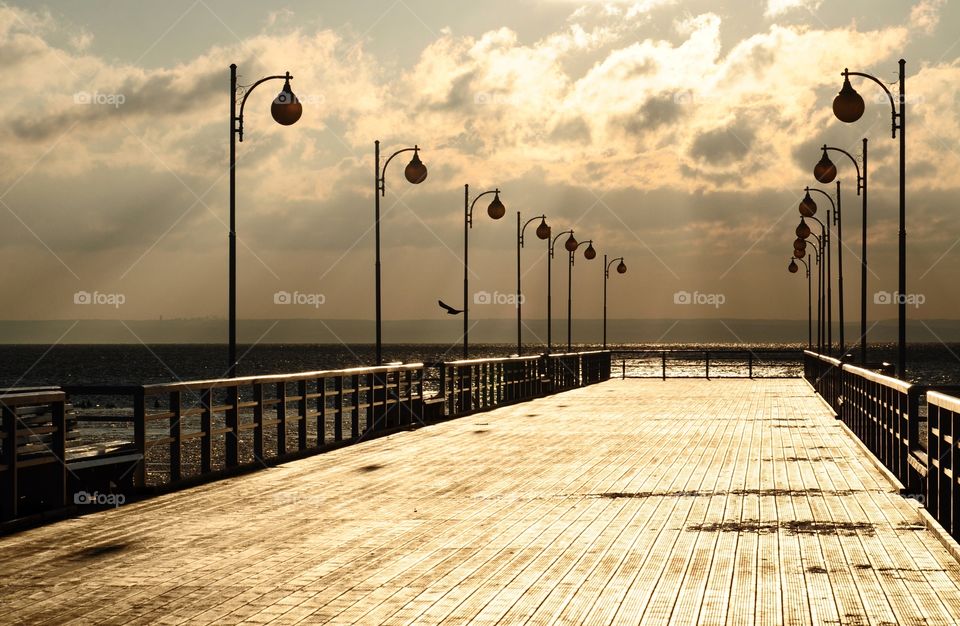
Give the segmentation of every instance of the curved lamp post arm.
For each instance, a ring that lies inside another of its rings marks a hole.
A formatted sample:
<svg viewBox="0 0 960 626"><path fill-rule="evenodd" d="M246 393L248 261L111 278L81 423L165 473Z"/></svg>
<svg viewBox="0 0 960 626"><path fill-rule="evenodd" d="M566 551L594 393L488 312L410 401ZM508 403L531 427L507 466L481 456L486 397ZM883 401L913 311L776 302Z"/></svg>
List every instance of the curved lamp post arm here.
<svg viewBox="0 0 960 626"><path fill-rule="evenodd" d="M417 144L416 146L402 149L395 152L387 159L380 171L380 177L377 182L382 196L385 196L385 175L387 167L392 160L401 153L412 151L416 153L420 150Z"/></svg>
<svg viewBox="0 0 960 626"><path fill-rule="evenodd" d="M836 213L836 204L832 196L826 192L822 190L817 188L805 187L805 192L815 191L825 196L831 203L834 213Z"/></svg>
<svg viewBox="0 0 960 626"><path fill-rule="evenodd" d="M476 196L470 204L467 213L467 224L472 228L473 221L472 216L474 207L477 201L482 197L489 194L499 194L500 192L499 188L495 188L497 189L485 191Z"/></svg>
<svg viewBox="0 0 960 626"><path fill-rule="evenodd" d="M624 257L621 256L612 260L606 265L604 273L605 273L605 278L609 278L609 270L610 268L615 262L620 261L624 261Z"/></svg>
<svg viewBox="0 0 960 626"><path fill-rule="evenodd" d="M794 257L795 260L798 260L802 262L805 268L806 274L806 276L809 280L810 276L810 271L808 262L803 258L798 258Z"/></svg>
<svg viewBox="0 0 960 626"><path fill-rule="evenodd" d="M545 221L546 215L544 213L539 216L531 218L524 223L519 232L519 245L524 248L524 235L526 227L531 223L537 220L541 220Z"/></svg>
<svg viewBox="0 0 960 626"><path fill-rule="evenodd" d="M885 83L879 79L869 74L860 72L851 72L846 68L842 74L846 80L850 76L857 76L869 79L881 87L881 88L887 96L890 102L892 115L892 137L897 138L897 131L902 128L899 122L901 117L901 113L897 111L896 101L892 93Z"/></svg>
<svg viewBox="0 0 960 626"><path fill-rule="evenodd" d="M569 261L571 266L575 265L575 260L576 252L580 247L584 245L588 245L588 246L592 245L592 240L582 241L577 243L577 247L573 250L569 252Z"/></svg>
<svg viewBox="0 0 960 626"><path fill-rule="evenodd" d="M550 242L549 247L550 258L554 258L554 251L555 245L558 239L562 236L566 234L573 235L574 231L572 229L561 232L554 236Z"/></svg>
<svg viewBox="0 0 960 626"><path fill-rule="evenodd" d="M823 243L829 240L829 232L827 228L823 222L814 216L810 216L803 219L812 219L819 224L821 228L821 235L823 236L823 240L821 242L821 237L817 237L815 233L811 233L816 238L822 247Z"/></svg>
<svg viewBox="0 0 960 626"><path fill-rule="evenodd" d="M865 185L865 181L861 173L858 160L850 153L843 149L824 144L822 147L823 152L832 151L846 155L852 162L855 168L857 179L857 195L859 196Z"/></svg>
<svg viewBox="0 0 960 626"><path fill-rule="evenodd" d="M236 121L238 125L236 131L238 135L238 141L243 142L243 113L246 101L249 96L256 87L265 82L272 80L284 80L288 81L294 78L288 71L283 76L279 75L268 76L257 81L248 87L244 88L244 94L240 104L239 111Z"/></svg>

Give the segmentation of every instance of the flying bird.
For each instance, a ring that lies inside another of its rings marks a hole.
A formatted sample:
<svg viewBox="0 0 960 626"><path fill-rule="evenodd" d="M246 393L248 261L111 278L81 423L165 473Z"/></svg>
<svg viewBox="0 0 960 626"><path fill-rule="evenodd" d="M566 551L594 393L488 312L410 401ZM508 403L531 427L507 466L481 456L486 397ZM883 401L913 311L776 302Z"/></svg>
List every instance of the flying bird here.
<svg viewBox="0 0 960 626"><path fill-rule="evenodd" d="M456 309L446 304L442 300L438 300L438 303L441 308L445 309L448 315L457 315L464 312L462 310Z"/></svg>

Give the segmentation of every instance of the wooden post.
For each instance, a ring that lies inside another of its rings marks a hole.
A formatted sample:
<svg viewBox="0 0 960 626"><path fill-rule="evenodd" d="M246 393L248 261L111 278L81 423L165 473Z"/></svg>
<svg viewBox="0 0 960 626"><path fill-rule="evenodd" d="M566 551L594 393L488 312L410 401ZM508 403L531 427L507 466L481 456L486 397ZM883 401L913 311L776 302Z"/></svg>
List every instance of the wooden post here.
<svg viewBox="0 0 960 626"><path fill-rule="evenodd" d="M351 423L352 437L357 439L360 435L359 428L359 395L360 393L359 388L360 386L359 375L351 375L351 402L352 406L351 413Z"/></svg>
<svg viewBox="0 0 960 626"><path fill-rule="evenodd" d="M283 381L276 383L276 401L277 437L277 455L282 457L286 452L286 406L287 400L286 385Z"/></svg>
<svg viewBox="0 0 960 626"><path fill-rule="evenodd" d="M298 383L298 393L299 397L298 404L298 450L302 451L307 448L307 419L307 380L300 380Z"/></svg>
<svg viewBox="0 0 960 626"><path fill-rule="evenodd" d="M253 433L254 445L254 455L256 459L262 461L264 460L263 453L263 418L264 414L263 407L263 383L255 383L253 386L253 401L255 402L254 411L254 429Z"/></svg>
<svg viewBox="0 0 960 626"><path fill-rule="evenodd" d="M53 424L56 429L52 443L52 451L58 460L57 481L58 479L57 494L61 506L67 506L68 502L67 495L66 439L65 396L61 396L59 400L54 401L51 406Z"/></svg>
<svg viewBox="0 0 960 626"><path fill-rule="evenodd" d="M134 483L136 488L144 488L146 485L146 466L147 458L145 392L142 386L136 390L134 397L134 440L135 446L141 457L136 467L134 475Z"/></svg>
<svg viewBox="0 0 960 626"><path fill-rule="evenodd" d="M5 491L8 495L7 502L3 502L3 517L13 518L17 516L18 502L17 449L17 418L15 410L5 404L0 404L2 415L4 435L3 444L3 455L6 466L6 487Z"/></svg>
<svg viewBox="0 0 960 626"><path fill-rule="evenodd" d="M169 393L169 411L172 415L169 419L169 436L171 440L169 444L170 483L180 482L182 476L182 422L181 393L178 391L173 391Z"/></svg>
<svg viewBox="0 0 960 626"><path fill-rule="evenodd" d="M343 375L338 375L335 379L335 408L336 412L334 432L334 440L338 442L342 441L343 437L344 398L343 387Z"/></svg>
<svg viewBox="0 0 960 626"><path fill-rule="evenodd" d="M365 376L365 386L367 390L366 398L367 402L365 431L370 431L374 429L383 427L381 421L384 413L380 412L380 419L378 420L376 414L380 399L385 403L384 389L379 389L378 378L375 373L367 373Z"/></svg>
<svg viewBox="0 0 960 626"><path fill-rule="evenodd" d="M226 448L225 459L227 468L237 467L239 460L239 410L238 406L239 400L239 388L235 382L228 389L228 401L229 407L226 412L226 427L230 430L226 433L225 440Z"/></svg>
<svg viewBox="0 0 960 626"><path fill-rule="evenodd" d="M317 447L325 446L326 412L326 378L318 378L316 381L318 397L317 400Z"/></svg>

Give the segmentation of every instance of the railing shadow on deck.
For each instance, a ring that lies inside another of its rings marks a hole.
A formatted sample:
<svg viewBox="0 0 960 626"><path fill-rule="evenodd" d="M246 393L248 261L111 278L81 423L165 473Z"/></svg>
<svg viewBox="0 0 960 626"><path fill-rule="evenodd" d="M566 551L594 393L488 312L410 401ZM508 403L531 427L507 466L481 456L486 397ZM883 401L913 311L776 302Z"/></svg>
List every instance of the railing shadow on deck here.
<svg viewBox="0 0 960 626"><path fill-rule="evenodd" d="M960 426L960 386L927 386L903 381L893 377L890 366L886 364L860 366L844 363L837 359L807 350L804 354L804 377L843 422L904 487L907 495L919 501L951 536L960 540L960 455L955 454Z"/></svg>
<svg viewBox="0 0 960 626"><path fill-rule="evenodd" d="M425 365L421 363L144 385L92 385L26 390L0 390L0 522L47 515L52 511L77 512L80 505L115 505L119 496L127 500L256 469L427 424L604 381L610 378L610 352L590 352L458 361ZM435 397L424 386L431 366L440 372Z"/></svg>

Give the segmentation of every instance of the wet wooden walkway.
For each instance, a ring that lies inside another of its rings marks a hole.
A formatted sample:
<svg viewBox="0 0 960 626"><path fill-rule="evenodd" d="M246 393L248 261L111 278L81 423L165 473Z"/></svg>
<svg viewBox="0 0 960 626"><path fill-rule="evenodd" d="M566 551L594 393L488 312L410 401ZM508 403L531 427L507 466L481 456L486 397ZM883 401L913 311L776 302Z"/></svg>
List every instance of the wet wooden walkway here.
<svg viewBox="0 0 960 626"><path fill-rule="evenodd" d="M900 495L801 381L627 381L615 381L374 441L245 476L25 532L0 540L0 623L109 623L113 624L294 623L667 624L946 624L960 622L960 566L921 520L916 504Z"/></svg>

